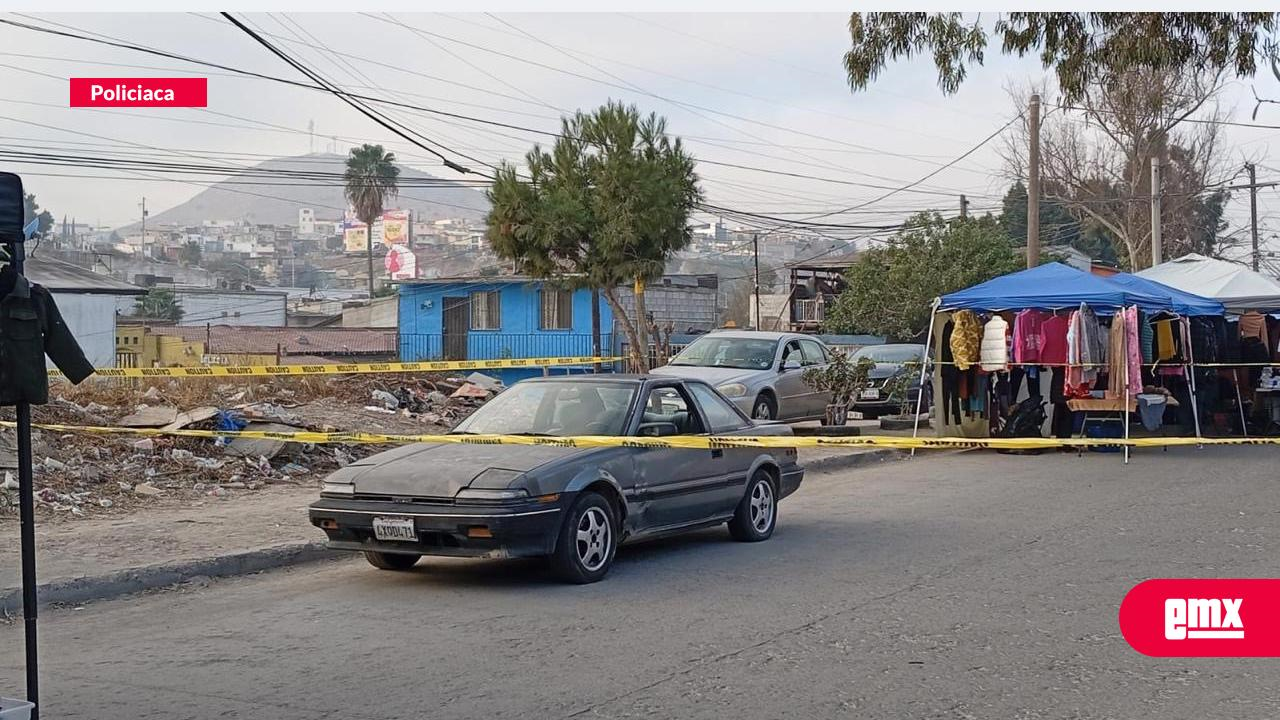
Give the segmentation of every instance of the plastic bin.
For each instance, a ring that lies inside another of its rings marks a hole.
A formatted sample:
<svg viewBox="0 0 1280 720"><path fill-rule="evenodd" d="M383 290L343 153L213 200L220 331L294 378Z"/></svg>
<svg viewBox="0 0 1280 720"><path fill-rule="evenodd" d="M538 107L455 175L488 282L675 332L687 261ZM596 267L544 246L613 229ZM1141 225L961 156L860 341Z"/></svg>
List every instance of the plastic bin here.
<svg viewBox="0 0 1280 720"><path fill-rule="evenodd" d="M1124 429L1122 424L1112 421L1100 421L1091 419L1089 423L1083 427L1085 437L1092 439L1123 439ZM1089 447L1089 451L1113 453L1123 451L1123 445L1098 445Z"/></svg>
<svg viewBox="0 0 1280 720"><path fill-rule="evenodd" d="M34 705L28 701L0 697L0 720L29 720Z"/></svg>

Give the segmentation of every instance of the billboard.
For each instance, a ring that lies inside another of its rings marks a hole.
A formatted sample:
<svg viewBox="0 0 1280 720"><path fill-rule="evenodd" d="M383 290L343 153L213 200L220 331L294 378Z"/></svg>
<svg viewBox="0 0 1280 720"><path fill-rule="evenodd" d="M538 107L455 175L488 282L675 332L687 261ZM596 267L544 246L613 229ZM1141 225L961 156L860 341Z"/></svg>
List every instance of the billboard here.
<svg viewBox="0 0 1280 720"><path fill-rule="evenodd" d="M380 219L374 222L372 230L372 241L375 246L380 244L390 247L394 245L410 246L409 239L411 218L410 211L396 209L384 212ZM363 253L367 251L366 238L367 226L357 218L352 210L347 210L344 215L343 233L344 237L344 253Z"/></svg>
<svg viewBox="0 0 1280 720"><path fill-rule="evenodd" d="M357 218L353 211L348 210L344 213L343 224L343 245L345 253L364 253L367 249L367 226Z"/></svg>
<svg viewBox="0 0 1280 720"><path fill-rule="evenodd" d="M384 262L385 269L392 280L403 280L416 278L417 273L416 262L416 257L411 249L406 245L396 244L389 246Z"/></svg>

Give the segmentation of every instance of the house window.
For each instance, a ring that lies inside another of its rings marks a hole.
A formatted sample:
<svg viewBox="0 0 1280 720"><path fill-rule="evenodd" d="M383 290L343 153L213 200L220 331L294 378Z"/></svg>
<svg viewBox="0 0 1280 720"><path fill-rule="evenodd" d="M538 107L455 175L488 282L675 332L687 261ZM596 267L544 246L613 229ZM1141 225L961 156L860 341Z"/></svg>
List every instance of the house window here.
<svg viewBox="0 0 1280 720"><path fill-rule="evenodd" d="M540 329L571 329L573 325L572 314L572 292L560 289L544 288L541 292Z"/></svg>
<svg viewBox="0 0 1280 720"><path fill-rule="evenodd" d="M477 291L470 294L471 329L478 330L496 330L501 328L501 316L500 293L496 291Z"/></svg>

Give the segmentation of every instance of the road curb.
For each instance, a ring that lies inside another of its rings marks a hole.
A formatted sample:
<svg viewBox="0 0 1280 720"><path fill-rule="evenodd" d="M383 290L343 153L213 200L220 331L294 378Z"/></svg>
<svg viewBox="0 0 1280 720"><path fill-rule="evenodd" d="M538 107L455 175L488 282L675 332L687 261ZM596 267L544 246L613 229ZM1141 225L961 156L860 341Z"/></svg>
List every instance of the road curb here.
<svg viewBox="0 0 1280 720"><path fill-rule="evenodd" d="M902 450L889 448L881 448L864 452L827 456L808 461L801 460L801 466L807 471L813 472L852 469L873 464L877 464L894 458L905 457L906 453Z"/></svg>
<svg viewBox="0 0 1280 720"><path fill-rule="evenodd" d="M39 585L37 593L41 607L56 603L77 603L95 600L105 600L136 592L173 585L197 577L230 577L333 558L340 555L326 547L322 541L281 545L221 556L127 569L99 576L91 576L58 581ZM0 613L20 613L22 602L21 588L0 588Z"/></svg>

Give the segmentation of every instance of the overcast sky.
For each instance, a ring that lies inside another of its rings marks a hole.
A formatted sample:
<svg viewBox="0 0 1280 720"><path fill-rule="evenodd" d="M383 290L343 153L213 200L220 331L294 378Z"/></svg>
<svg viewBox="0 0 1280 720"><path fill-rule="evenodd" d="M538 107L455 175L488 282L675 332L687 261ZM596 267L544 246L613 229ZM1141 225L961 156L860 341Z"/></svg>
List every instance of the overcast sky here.
<svg viewBox="0 0 1280 720"><path fill-rule="evenodd" d="M958 94L945 98L936 87L934 69L927 59L896 63L867 92L850 93L840 62L848 41L844 14L514 15L399 14L304 14L243 16L311 66L351 89L462 114L553 132L562 113L618 98L664 115L698 158L825 179L817 180L704 164L699 168L710 203L761 213L826 213L877 199L890 188L912 183L974 147L1016 115L1004 87L1041 80L1044 74L1036 62L1002 57L992 48L986 66L974 69ZM458 177L420 149L413 148L327 94L1 25L0 75L6 83L0 125L3 146L126 150L142 145L248 165L269 157L351 147L352 142L381 141L408 163L443 177ZM208 14L46 15L36 19L274 76L299 76L223 19ZM16 166L44 208L85 221L115 226L137 220L142 196L154 213L173 206L204 188L198 184L140 179L90 179L90 174L120 176L121 172ZM887 224L916 209L956 212L963 192L976 212L996 208L1008 184L994 141L916 187L832 220L852 224ZM67 77L186 75L210 77L208 109L87 110L67 108ZM523 131L489 127L424 113L394 112L394 116L443 144L488 162L521 156L539 136ZM1280 129L1229 128L1225 134L1232 162L1260 161L1259 180L1279 179ZM1253 84L1260 95L1280 98L1278 82L1266 72L1251 80L1234 82L1222 98L1236 120L1250 122ZM1280 201L1274 188L1259 194L1264 237L1280 230ZM1248 223L1247 193L1237 191L1228 210L1231 231ZM1280 126L1280 105L1263 106L1256 123Z"/></svg>

